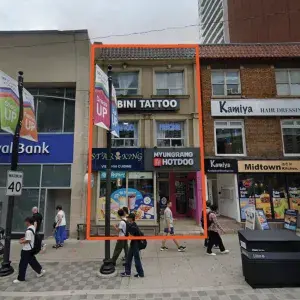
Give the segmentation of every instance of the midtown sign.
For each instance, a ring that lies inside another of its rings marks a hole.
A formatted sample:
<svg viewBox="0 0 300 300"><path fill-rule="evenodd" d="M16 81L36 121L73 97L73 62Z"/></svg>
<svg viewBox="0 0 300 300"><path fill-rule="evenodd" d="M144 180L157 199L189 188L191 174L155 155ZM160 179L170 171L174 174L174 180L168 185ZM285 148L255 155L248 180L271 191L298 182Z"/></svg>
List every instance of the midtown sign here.
<svg viewBox="0 0 300 300"><path fill-rule="evenodd" d="M211 115L214 116L300 116L300 99L247 99L227 100L224 99L220 100L211 100Z"/></svg>
<svg viewBox="0 0 300 300"><path fill-rule="evenodd" d="M180 106L180 103L178 99L119 99L118 98L117 103L118 108L120 111L125 110L130 111L128 110L135 111L133 110L140 111L148 111L146 110L155 111L174 111L179 110Z"/></svg>
<svg viewBox="0 0 300 300"><path fill-rule="evenodd" d="M249 161L238 161L238 172L243 173L287 173L300 172L300 161L298 160L281 160L275 161L270 160L264 161L251 160Z"/></svg>

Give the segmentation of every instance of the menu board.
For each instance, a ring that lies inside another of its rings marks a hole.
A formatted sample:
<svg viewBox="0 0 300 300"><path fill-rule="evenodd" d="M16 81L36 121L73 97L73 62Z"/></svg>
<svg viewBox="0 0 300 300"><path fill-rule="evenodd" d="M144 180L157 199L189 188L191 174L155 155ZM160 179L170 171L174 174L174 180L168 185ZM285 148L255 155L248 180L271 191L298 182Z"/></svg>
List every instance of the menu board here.
<svg viewBox="0 0 300 300"><path fill-rule="evenodd" d="M296 210L291 209L287 209L285 212L284 217L284 228L289 230L296 231L297 227L297 223L298 211Z"/></svg>
<svg viewBox="0 0 300 300"><path fill-rule="evenodd" d="M300 211L300 188L296 187L290 187L288 188L289 194L289 199L290 209L292 209Z"/></svg>
<svg viewBox="0 0 300 300"><path fill-rule="evenodd" d="M275 219L284 219L285 213L285 211L289 208L287 195L285 191L281 191L273 190L272 200L274 209L274 213Z"/></svg>

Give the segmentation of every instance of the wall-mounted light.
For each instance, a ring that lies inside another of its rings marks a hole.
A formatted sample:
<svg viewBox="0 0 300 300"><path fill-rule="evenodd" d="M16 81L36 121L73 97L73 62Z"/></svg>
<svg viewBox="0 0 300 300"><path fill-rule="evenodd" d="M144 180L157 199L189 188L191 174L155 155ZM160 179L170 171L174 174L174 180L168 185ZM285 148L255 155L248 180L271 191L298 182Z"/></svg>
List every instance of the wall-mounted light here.
<svg viewBox="0 0 300 300"><path fill-rule="evenodd" d="M172 67L171 63L170 65L169 63L167 66L168 69L171 69Z"/></svg>
<svg viewBox="0 0 300 300"><path fill-rule="evenodd" d="M125 63L123 63L123 69L126 69L127 68L127 64Z"/></svg>

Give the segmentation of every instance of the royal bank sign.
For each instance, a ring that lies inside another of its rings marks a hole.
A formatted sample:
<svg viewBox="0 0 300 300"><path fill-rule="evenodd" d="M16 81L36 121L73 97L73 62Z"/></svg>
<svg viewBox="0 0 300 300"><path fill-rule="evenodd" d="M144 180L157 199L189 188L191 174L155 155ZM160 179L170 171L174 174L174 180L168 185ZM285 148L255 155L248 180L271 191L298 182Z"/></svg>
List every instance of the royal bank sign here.
<svg viewBox="0 0 300 300"><path fill-rule="evenodd" d="M179 110L180 106L180 103L178 99L118 99L117 102L118 110L121 111L174 111Z"/></svg>
<svg viewBox="0 0 300 300"><path fill-rule="evenodd" d="M229 100L223 99L218 100L211 100L211 115L214 116L245 116L243 117L250 116L300 116L300 99L246 99L248 100L240 99Z"/></svg>

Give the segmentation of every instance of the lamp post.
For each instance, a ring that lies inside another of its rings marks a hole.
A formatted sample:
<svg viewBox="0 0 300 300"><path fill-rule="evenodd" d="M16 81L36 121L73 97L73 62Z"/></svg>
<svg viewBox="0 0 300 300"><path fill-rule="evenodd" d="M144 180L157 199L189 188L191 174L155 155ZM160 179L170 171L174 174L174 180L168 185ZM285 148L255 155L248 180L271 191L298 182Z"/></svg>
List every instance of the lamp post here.
<svg viewBox="0 0 300 300"><path fill-rule="evenodd" d="M12 268L10 259L11 237L13 212L15 196L9 196L8 199L7 215L6 220L5 243L3 261L0 270L0 277L11 275L14 271L13 266ZM13 141L11 159L11 170L16 172L18 165L18 153L20 132L21 130L23 118L23 72L19 70L18 75L18 81L19 103L19 112L18 121L16 125L15 132L13 137Z"/></svg>
<svg viewBox="0 0 300 300"><path fill-rule="evenodd" d="M106 178L106 190L105 213L105 236L108 237L110 236L110 221L111 207L110 203L111 197L111 165L112 143L112 137L111 133L112 125L112 66L109 64L107 73L108 77L109 98L110 126L108 131L107 129L107 155ZM105 240L105 257L102 265L100 268L100 274L106 276L112 276L116 273L115 267L111 260L110 251L110 240Z"/></svg>

